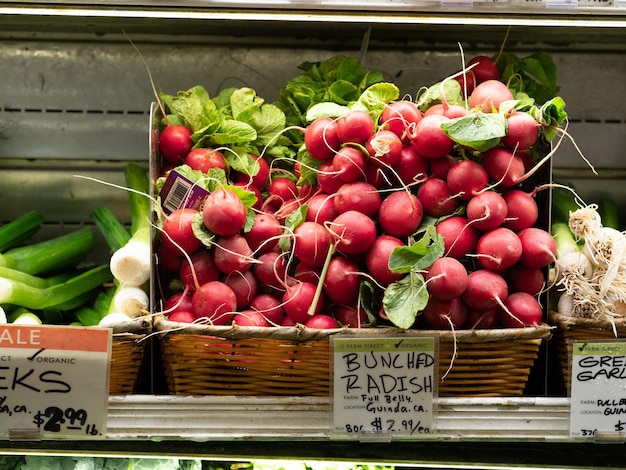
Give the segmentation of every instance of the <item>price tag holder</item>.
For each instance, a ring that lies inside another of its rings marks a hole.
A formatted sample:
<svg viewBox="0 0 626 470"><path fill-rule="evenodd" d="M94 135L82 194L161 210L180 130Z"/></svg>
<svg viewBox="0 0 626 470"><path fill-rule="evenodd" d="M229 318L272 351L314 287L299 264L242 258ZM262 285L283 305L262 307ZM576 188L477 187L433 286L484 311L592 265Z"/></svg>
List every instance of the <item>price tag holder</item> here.
<svg viewBox="0 0 626 470"><path fill-rule="evenodd" d="M0 438L14 440L71 439L103 438L106 431L112 334L110 329L92 327L9 325L0 325Z"/></svg>
<svg viewBox="0 0 626 470"><path fill-rule="evenodd" d="M363 441L390 441L395 437L415 440L436 437L436 411L438 342L435 336L414 337L406 336L389 337L338 337L331 337L331 355L333 362L332 394L333 398L333 429L331 434L334 439L357 439Z"/></svg>
<svg viewBox="0 0 626 470"><path fill-rule="evenodd" d="M623 441L626 428L626 342L608 340L607 341L589 342L578 341L572 342L570 371L571 369L571 378L570 437L593 438L597 440L614 440Z"/></svg>

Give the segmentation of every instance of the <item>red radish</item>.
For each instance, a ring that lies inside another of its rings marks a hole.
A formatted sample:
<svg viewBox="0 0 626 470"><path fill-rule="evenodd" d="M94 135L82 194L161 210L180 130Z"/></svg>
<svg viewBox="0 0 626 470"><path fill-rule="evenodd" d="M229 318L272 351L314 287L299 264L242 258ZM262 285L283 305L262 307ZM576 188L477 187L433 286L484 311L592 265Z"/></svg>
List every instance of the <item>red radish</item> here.
<svg viewBox="0 0 626 470"><path fill-rule="evenodd" d="M487 80L477 85L470 95L468 101L470 107L486 113L498 112L501 102L513 100L513 96L511 92L505 84L498 80Z"/></svg>
<svg viewBox="0 0 626 470"><path fill-rule="evenodd" d="M474 66L470 69L474 75L478 84L489 80L499 80L501 76L500 72L495 61L489 57L484 55L478 55L469 60L466 67Z"/></svg>
<svg viewBox="0 0 626 470"><path fill-rule="evenodd" d="M331 301L340 304L353 304L357 299L361 280L359 274L359 267L356 262L343 256L337 255L332 258L329 263L323 285L325 293Z"/></svg>
<svg viewBox="0 0 626 470"><path fill-rule="evenodd" d="M337 211L334 206L334 198L327 195L328 194L321 193L310 198L307 202L307 210L306 219L307 221L316 222L322 224L325 222L333 220L339 213Z"/></svg>
<svg viewBox="0 0 626 470"><path fill-rule="evenodd" d="M367 252L365 258L366 265L369 273L379 284L386 286L404 277L405 273L397 273L390 270L388 265L389 259L394 249L400 246L404 246L403 242L397 238L387 235L380 235L375 240Z"/></svg>
<svg viewBox="0 0 626 470"><path fill-rule="evenodd" d="M194 291L196 287L210 281L218 280L221 274L217 268L213 259L213 253L209 250L200 250L190 255L191 264L185 258L182 263L179 272L179 279L190 291Z"/></svg>
<svg viewBox="0 0 626 470"><path fill-rule="evenodd" d="M365 154L359 149L355 147L347 146L337 151L332 160L334 169L341 180L346 182L350 182L360 180L364 180L368 165L368 160Z"/></svg>
<svg viewBox="0 0 626 470"><path fill-rule="evenodd" d="M303 202L298 199L292 199L284 202L282 204L273 214L277 219L280 223L284 223L287 218L296 210L300 208Z"/></svg>
<svg viewBox="0 0 626 470"><path fill-rule="evenodd" d="M196 251L202 246L202 242L194 235L193 228L193 219L199 211L189 208L182 208L174 211L165 218L162 228L162 243L169 249L178 253L182 249L185 253L190 254Z"/></svg>
<svg viewBox="0 0 626 470"><path fill-rule="evenodd" d="M529 114L525 112L513 112L507 116L507 134L501 140L502 144L511 149L520 150L524 150L534 145L538 140L540 132L540 124Z"/></svg>
<svg viewBox="0 0 626 470"><path fill-rule="evenodd" d="M543 268L555 261L556 253L556 242L550 233L542 229L534 227L530 227L522 230L518 233L522 246L522 251L520 263L531 268Z"/></svg>
<svg viewBox="0 0 626 470"><path fill-rule="evenodd" d="M486 191L471 198L467 204L466 209L467 218L474 227L480 230L486 231L501 226L506 219L508 211L507 203L502 195L494 191Z"/></svg>
<svg viewBox="0 0 626 470"><path fill-rule="evenodd" d="M341 252L348 255L365 253L372 245L376 237L377 231L376 226L370 217L360 212L352 210L341 214L330 224L330 229L335 235L337 239L337 249Z"/></svg>
<svg viewBox="0 0 626 470"><path fill-rule="evenodd" d="M312 304L315 296L316 286L313 284L305 282L298 282L288 287L283 297L283 307L286 314L288 316L297 323L305 324L310 318L308 311ZM324 304L321 296L315 308L314 314L320 314L323 310Z"/></svg>
<svg viewBox="0 0 626 470"><path fill-rule="evenodd" d="M506 277L508 283L511 291L516 292L525 292L535 296L538 296L546 286L546 280L544 272L542 268L530 268L518 263L507 270Z"/></svg>
<svg viewBox="0 0 626 470"><path fill-rule="evenodd" d="M470 225L468 220L461 216L452 216L440 221L436 226L436 232L442 236L444 243L444 255L459 259L471 252L475 250L478 239L478 232Z"/></svg>
<svg viewBox="0 0 626 470"><path fill-rule="evenodd" d="M501 271L509 268L519 261L522 254L522 243L516 233L504 227L498 227L486 232L479 237L476 248L476 253L478 257L478 263L482 268L497 271Z"/></svg>
<svg viewBox="0 0 626 470"><path fill-rule="evenodd" d="M389 194L382 202L378 211L378 219L380 226L384 233L392 236L401 238L415 233L420 225L423 215L423 209L420 200L414 195L405 191L397 191Z"/></svg>
<svg viewBox="0 0 626 470"><path fill-rule="evenodd" d="M483 310L470 309L468 311L467 319L464 326L468 329L491 329L499 327L499 318L497 309Z"/></svg>
<svg viewBox="0 0 626 470"><path fill-rule="evenodd" d="M407 185L425 180L427 174L429 169L429 160L419 155L412 146L404 146L401 152L399 160L394 166L394 171L403 183Z"/></svg>
<svg viewBox="0 0 626 470"><path fill-rule="evenodd" d="M278 239L283 233L284 228L274 215L263 213L256 213L254 223L250 230L243 234L250 247L255 253L262 253L273 250L277 245Z"/></svg>
<svg viewBox="0 0 626 470"><path fill-rule="evenodd" d="M266 327L270 325L267 320L261 313L256 310L251 309L247 309L239 312L234 315L233 322L234 323L240 326L259 327Z"/></svg>
<svg viewBox="0 0 626 470"><path fill-rule="evenodd" d="M162 157L167 161L173 163L182 163L187 155L192 150L193 144L191 137L193 134L192 130L184 125L176 124L165 126L159 137L159 149Z"/></svg>
<svg viewBox="0 0 626 470"><path fill-rule="evenodd" d="M415 128L415 132L411 137L411 142L417 153L427 158L438 158L449 154L455 144L444 132L441 125L449 119L442 115L433 114L435 115L424 116Z"/></svg>
<svg viewBox="0 0 626 470"><path fill-rule="evenodd" d="M403 146L400 137L390 130L380 130L369 138L365 145L366 148L371 158L371 162L375 165L385 168L393 166L399 161Z"/></svg>
<svg viewBox="0 0 626 470"><path fill-rule="evenodd" d="M179 249L175 249L162 243L160 243L157 248L157 252L156 253L158 268L171 273L178 273L184 257Z"/></svg>
<svg viewBox="0 0 626 470"><path fill-rule="evenodd" d="M375 216L378 212L381 202L381 197L375 186L363 181L355 181L357 182L346 183L341 186L335 194L334 199L334 207L340 214L350 211L357 211L371 217Z"/></svg>
<svg viewBox="0 0 626 470"><path fill-rule="evenodd" d="M407 101L395 101L386 106L381 115L381 128L390 130L399 137L403 138L406 136L408 128L413 127L421 120L422 116L421 112L414 103Z"/></svg>
<svg viewBox="0 0 626 470"><path fill-rule="evenodd" d="M337 322L332 316L323 314L317 314L312 316L306 321L305 325L307 328L326 329L332 329L339 328L339 324Z"/></svg>
<svg viewBox="0 0 626 470"><path fill-rule="evenodd" d="M370 326L370 322L366 310L357 306L343 305L336 305L332 307L332 314L341 326L352 328L361 328Z"/></svg>
<svg viewBox="0 0 626 470"><path fill-rule="evenodd" d="M365 177L365 181L373 186L378 189L391 187L391 181L392 181L388 175L392 171L386 168L382 168L374 165L369 165Z"/></svg>
<svg viewBox="0 0 626 470"><path fill-rule="evenodd" d="M257 262L253 264L252 271L259 281L262 284L276 288L283 289L286 279L287 266L284 257L279 253L275 251L271 251L262 254L257 257Z"/></svg>
<svg viewBox="0 0 626 470"><path fill-rule="evenodd" d="M293 278L299 281L305 282L309 282L317 285L320 279L321 269L319 268L314 268L304 263L300 262L295 268L293 274Z"/></svg>
<svg viewBox="0 0 626 470"><path fill-rule="evenodd" d="M522 190L513 189L506 192L503 196L507 206L507 216L503 225L517 232L527 228L534 226L538 219L538 207L534 199L533 195Z"/></svg>
<svg viewBox="0 0 626 470"><path fill-rule="evenodd" d="M180 291L173 294L166 299L163 306L163 312L168 316L174 313L179 311L186 312L193 312L192 293L185 291Z"/></svg>
<svg viewBox="0 0 626 470"><path fill-rule="evenodd" d="M270 196L274 196L279 200L283 202L292 200L298 198L298 189L296 183L292 179L285 177L276 177L269 184L268 189L268 193Z"/></svg>
<svg viewBox="0 0 626 470"><path fill-rule="evenodd" d="M197 148L190 151L185 158L185 162L190 168L206 173L212 168L216 168L226 170L226 161L223 154L216 150L211 148Z"/></svg>
<svg viewBox="0 0 626 470"><path fill-rule="evenodd" d="M215 325L223 325L228 323L232 320L237 304L237 300L235 294L229 286L219 281L211 281L200 286L193 295L192 300L195 317L205 317Z"/></svg>
<svg viewBox="0 0 626 470"><path fill-rule="evenodd" d="M437 259L429 268L425 277L427 284L427 289L431 297L441 300L450 300L457 297L460 297L467 287L468 281L468 273L466 268L458 259L446 256Z"/></svg>
<svg viewBox="0 0 626 470"><path fill-rule="evenodd" d="M375 125L371 116L364 111L354 110L338 118L337 123L337 135L341 143L365 143L374 132Z"/></svg>
<svg viewBox="0 0 626 470"><path fill-rule="evenodd" d="M514 153L510 150L504 147L495 147L484 152L481 161L482 164L488 172L491 179L505 187L512 187L523 181L525 173L525 168L524 163L520 156Z"/></svg>
<svg viewBox="0 0 626 470"><path fill-rule="evenodd" d="M424 114L424 116L435 114L444 115L446 118L453 119L466 116L468 112L464 106L458 105L439 104L435 104L428 108L428 109Z"/></svg>
<svg viewBox="0 0 626 470"><path fill-rule="evenodd" d="M473 160L463 160L452 166L451 166L447 174L446 181L451 193L459 197L463 200L467 201L485 189L489 181L489 174L483 165Z"/></svg>
<svg viewBox="0 0 626 470"><path fill-rule="evenodd" d="M452 214L459 206L459 201L455 198L446 181L436 178L429 178L420 185L417 192L417 196L421 203L424 213L433 217L440 217Z"/></svg>
<svg viewBox="0 0 626 470"><path fill-rule="evenodd" d="M453 78L459 83L461 87L461 91L465 96L471 94L474 89L476 85L476 78L472 70L469 70L464 73L457 76Z"/></svg>
<svg viewBox="0 0 626 470"><path fill-rule="evenodd" d="M270 325L280 325L285 315L282 305L280 300L270 294L260 293L250 303L251 308L260 312L266 319Z"/></svg>
<svg viewBox="0 0 626 470"><path fill-rule="evenodd" d="M226 276L221 280L232 289L235 294L237 301L237 308L241 310L250 306L252 300L255 298L260 287L257 279L251 270L242 273L234 271Z"/></svg>
<svg viewBox="0 0 626 470"><path fill-rule="evenodd" d="M243 235L238 234L228 237L222 237L217 240L214 250L214 261L217 268L224 274L229 274L235 271L244 272L248 270L252 265L252 261L253 253L246 240Z"/></svg>
<svg viewBox="0 0 626 470"><path fill-rule="evenodd" d="M252 208L257 210L261 210L263 205L263 196L260 189L253 185L253 184L241 182L235 182L234 185L235 186L243 188L246 191L251 193L255 196L256 200L252 207Z"/></svg>
<svg viewBox="0 0 626 470"><path fill-rule="evenodd" d="M446 181L448 173L451 167L459 162L456 158L451 155L447 155L442 157L434 159L429 159L429 172L431 177L440 179Z"/></svg>
<svg viewBox="0 0 626 470"><path fill-rule="evenodd" d="M340 178L338 173L335 171L332 160L328 160L323 162L318 168L317 177L317 182L323 193L330 194L334 194L345 182Z"/></svg>
<svg viewBox="0 0 626 470"><path fill-rule="evenodd" d="M251 176L243 173L235 173L234 181L253 186L259 190L263 190L268 183L270 171L269 165L265 159L258 155L250 154L250 155L257 163L259 167L257 173Z"/></svg>
<svg viewBox="0 0 626 470"><path fill-rule="evenodd" d="M462 295L462 300L471 308L482 310L488 310L496 308L508 297L508 286L503 277L499 274L488 270L480 269L475 271L470 272L468 276L468 284L466 289Z"/></svg>
<svg viewBox="0 0 626 470"><path fill-rule="evenodd" d="M466 323L468 313L467 307L461 299L457 297L450 300L442 300L431 297L422 313L428 327L430 328L448 330L454 328L460 328Z"/></svg>
<svg viewBox="0 0 626 470"><path fill-rule="evenodd" d="M243 229L247 216L247 209L239 197L232 191L228 189L222 188L216 190L209 194L205 200L202 212L202 216L204 224L209 231L220 236L229 236L234 235Z"/></svg>
<svg viewBox="0 0 626 470"><path fill-rule="evenodd" d="M511 293L504 302L504 306L498 309L498 315L503 326L513 328L520 328L532 326L537 326L541 323L543 316L543 310L537 299L533 296L524 292Z"/></svg>
<svg viewBox="0 0 626 470"><path fill-rule="evenodd" d="M312 267L319 267L323 265L329 251L330 251L333 238L330 232L322 225L315 222L304 221L294 229L293 252L294 256L300 261Z"/></svg>
<svg viewBox="0 0 626 470"><path fill-rule="evenodd" d="M280 326L287 327L292 327L296 326L297 322L290 317L286 315L285 315L281 323L280 322Z"/></svg>
<svg viewBox="0 0 626 470"><path fill-rule="evenodd" d="M191 323L195 322L197 318L192 312L188 311L179 310L172 313L168 315L168 320L175 322L182 323Z"/></svg>
<svg viewBox="0 0 626 470"><path fill-rule="evenodd" d="M320 117L308 125L304 134L304 141L307 152L314 158L320 160L327 160L333 157L336 151L340 146L340 142L337 133L337 122L328 117Z"/></svg>

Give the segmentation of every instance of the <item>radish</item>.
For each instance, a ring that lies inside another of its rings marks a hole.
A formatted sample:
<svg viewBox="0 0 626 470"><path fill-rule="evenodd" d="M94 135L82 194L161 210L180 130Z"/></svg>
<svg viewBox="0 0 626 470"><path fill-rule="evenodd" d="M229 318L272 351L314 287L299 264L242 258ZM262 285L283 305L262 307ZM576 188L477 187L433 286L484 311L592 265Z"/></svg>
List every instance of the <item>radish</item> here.
<svg viewBox="0 0 626 470"><path fill-rule="evenodd" d="M358 306L342 305L336 305L331 307L333 316L342 327L357 328L367 327L371 325L366 310Z"/></svg>
<svg viewBox="0 0 626 470"><path fill-rule="evenodd" d="M259 311L251 309L247 309L239 312L234 315L232 322L240 326L257 327L265 327L269 326L269 322L267 320Z"/></svg>
<svg viewBox="0 0 626 470"><path fill-rule="evenodd" d="M317 182L322 192L328 194L334 194L344 183L344 182L334 168L332 159L323 162L318 168L317 175Z"/></svg>
<svg viewBox="0 0 626 470"><path fill-rule="evenodd" d="M446 181L448 173L451 167L455 165L460 161L451 155L446 155L440 158L432 159L428 159L429 169L429 173L432 178L437 178Z"/></svg>
<svg viewBox="0 0 626 470"><path fill-rule="evenodd" d="M509 101L514 99L512 93L504 83L498 80L491 79L478 84L474 89L470 95L468 101L470 107L486 113L497 112L501 103L505 101Z"/></svg>
<svg viewBox="0 0 626 470"><path fill-rule="evenodd" d="M304 141L307 152L314 158L320 160L327 160L333 157L336 151L340 146L340 141L337 132L337 122L328 117L320 117L309 124L306 129L304 135Z"/></svg>
<svg viewBox="0 0 626 470"><path fill-rule="evenodd" d="M442 236L444 244L444 255L459 259L471 252L475 250L478 239L478 232L470 225L468 220L461 216L452 216L440 221L436 226L436 233Z"/></svg>
<svg viewBox="0 0 626 470"><path fill-rule="evenodd" d="M337 241L337 249L341 252L348 255L359 254L365 253L372 246L377 234L377 229L375 224L369 216L357 211L351 210L341 214L335 218L329 227L336 237Z"/></svg>
<svg viewBox="0 0 626 470"><path fill-rule="evenodd" d="M368 216L373 217L378 213L381 203L381 197L375 186L363 181L355 181L357 182L346 183L341 186L334 195L334 207L340 214L350 211L357 211Z"/></svg>
<svg viewBox="0 0 626 470"><path fill-rule="evenodd" d="M542 229L534 227L530 227L522 230L518 233L522 246L522 253L519 262L525 266L532 268L543 268L555 261L556 255L556 242L550 233Z"/></svg>
<svg viewBox="0 0 626 470"><path fill-rule="evenodd" d="M522 242L516 233L504 227L497 227L482 234L477 241L476 250L476 254L478 258L478 263L482 268L497 271L502 271L512 266L519 261L522 254Z"/></svg>
<svg viewBox="0 0 626 470"><path fill-rule="evenodd" d="M286 314L288 316L297 323L305 324L311 316L308 312L315 298L316 286L313 284L305 282L297 282L287 288L283 296L283 307ZM323 298L320 298L315 306L314 314L320 314L323 310L324 305Z"/></svg>
<svg viewBox="0 0 626 470"><path fill-rule="evenodd" d="M223 188L216 190L209 194L205 200L202 211L203 222L209 231L217 235L224 236L229 236L234 235L242 230L245 224L247 216L247 211L245 206L241 200L233 191Z"/></svg>
<svg viewBox="0 0 626 470"><path fill-rule="evenodd" d="M454 78L459 84L464 97L472 93L477 83L476 78L472 70L468 70L458 75L454 76Z"/></svg>
<svg viewBox="0 0 626 470"><path fill-rule="evenodd" d="M249 231L243 234L250 248L256 253L262 253L273 250L277 246L279 237L283 235L284 228L274 215L265 213L255 213L254 223Z"/></svg>
<svg viewBox="0 0 626 470"><path fill-rule="evenodd" d="M185 158L185 162L190 168L206 173L213 168L217 168L226 170L226 161L224 155L220 152L211 148L197 148L190 151Z"/></svg>
<svg viewBox="0 0 626 470"><path fill-rule="evenodd" d="M500 226L505 222L508 212L508 207L506 201L502 195L494 191L485 191L471 198L467 204L466 209L466 214L468 219L473 226L479 230L486 231Z"/></svg>
<svg viewBox="0 0 626 470"><path fill-rule="evenodd" d="M366 265L369 273L379 284L386 286L404 277L405 273L397 273L389 269L389 259L395 248L406 245L400 239L387 235L380 235L375 240L367 252L365 258Z"/></svg>
<svg viewBox="0 0 626 470"><path fill-rule="evenodd" d="M424 116L416 126L414 134L410 135L411 142L417 153L427 158L437 158L445 156L451 151L454 146L454 142L446 135L442 128L443 123L450 119L442 115L433 114L435 115Z"/></svg>
<svg viewBox="0 0 626 470"><path fill-rule="evenodd" d="M256 199L256 202L252 206L253 209L260 210L262 209L264 201L263 200L263 195L260 189L250 183L242 182L235 182L233 185L241 188L248 192L252 193Z"/></svg>
<svg viewBox="0 0 626 470"><path fill-rule="evenodd" d="M360 285L359 266L356 262L343 256L338 255L333 257L329 262L326 274L323 283L324 291L331 301L336 303L349 305L355 303L357 299Z"/></svg>
<svg viewBox="0 0 626 470"><path fill-rule="evenodd" d="M543 268L530 268L518 263L507 270L506 277L510 290L514 292L525 292L535 296L537 296L543 291L546 286L546 280Z"/></svg>
<svg viewBox="0 0 626 470"><path fill-rule="evenodd" d="M291 179L287 177L277 177L272 179L268 186L268 192L269 196L274 196L274 198L281 202L277 205L281 206L286 201L297 199L299 192L295 182Z"/></svg>
<svg viewBox="0 0 626 470"><path fill-rule="evenodd" d="M198 250L202 246L202 242L196 237L193 231L193 219L199 211L189 208L182 208L174 211L165 218L162 228L162 244L172 251L180 253L181 249L186 253L190 254Z"/></svg>
<svg viewBox="0 0 626 470"><path fill-rule="evenodd" d="M464 326L469 329L490 329L497 328L500 324L500 322L497 309L483 310L478 310L469 308L466 322Z"/></svg>
<svg viewBox="0 0 626 470"><path fill-rule="evenodd" d="M458 199L455 198L446 181L436 178L431 177L422 183L419 187L417 192L417 196L423 208L423 212L432 217L440 217L452 214L460 205Z"/></svg>
<svg viewBox="0 0 626 470"><path fill-rule="evenodd" d="M411 102L402 100L404 101L394 101L384 108L380 119L381 125L381 129L388 129L402 139L407 135L407 130L416 125L422 119L422 114L416 105Z"/></svg>
<svg viewBox="0 0 626 470"><path fill-rule="evenodd" d="M443 300L430 297L426 306L422 313L427 326L434 329L440 329L447 330L462 327L466 322L468 314L468 309L464 302L459 297L448 300Z"/></svg>
<svg viewBox="0 0 626 470"><path fill-rule="evenodd" d="M262 293L256 296L250 303L250 308L259 311L266 319L270 325L280 325L284 318L285 314L281 301L270 294Z"/></svg>
<svg viewBox="0 0 626 470"><path fill-rule="evenodd" d="M395 173L405 185L408 185L425 180L429 169L429 160L419 155L412 146L403 146L400 156L393 168Z"/></svg>
<svg viewBox="0 0 626 470"><path fill-rule="evenodd" d="M471 71L475 77L477 84L490 80L498 80L502 77L495 61L489 57L484 55L478 55L469 60L466 67L471 67Z"/></svg>
<svg viewBox="0 0 626 470"><path fill-rule="evenodd" d="M503 147L494 147L483 153L481 162L487 171L491 179L505 187L512 187L522 182L526 173L524 163L520 156L508 149Z"/></svg>
<svg viewBox="0 0 626 470"><path fill-rule="evenodd" d="M365 154L359 149L355 147L347 146L337 151L332 160L333 168L341 180L345 182L350 182L360 180L364 180L368 165L368 160Z"/></svg>
<svg viewBox="0 0 626 470"><path fill-rule="evenodd" d="M194 291L198 286L210 281L214 281L218 280L221 274L214 262L212 252L208 250L199 250L189 256L189 261L185 258L179 270L179 279L190 291Z"/></svg>
<svg viewBox="0 0 626 470"><path fill-rule="evenodd" d="M236 172L233 179L234 181L242 183L252 186L260 191L265 188L269 180L270 169L269 165L265 159L258 155L250 154L251 157L255 160L259 167L258 171L253 176L243 173Z"/></svg>
<svg viewBox="0 0 626 470"><path fill-rule="evenodd" d="M357 110L353 110L339 117L337 121L337 134L341 143L357 143L361 144L365 143L374 132L375 125L371 116L364 111Z"/></svg>
<svg viewBox="0 0 626 470"><path fill-rule="evenodd" d="M330 251L333 238L330 232L322 225L318 223L305 221L296 227L294 231L293 254L300 261L312 267L319 267L323 265L329 251Z"/></svg>
<svg viewBox="0 0 626 470"><path fill-rule="evenodd" d="M188 153L192 150L193 144L191 137L193 134L192 130L181 124L172 125L168 125L161 131L158 144L161 155L166 161L179 164L183 162Z"/></svg>
<svg viewBox="0 0 626 470"><path fill-rule="evenodd" d="M257 257L257 262L253 264L252 271L261 284L282 290L285 285L287 273L287 264L282 254L275 251L271 251L262 254Z"/></svg>
<svg viewBox="0 0 626 470"><path fill-rule="evenodd" d="M400 137L390 130L380 130L369 138L365 144L365 147L371 158L370 160L374 165L385 168L393 166L399 161L403 146L402 142Z"/></svg>
<svg viewBox="0 0 626 470"><path fill-rule="evenodd" d="M410 193L403 191L396 191L388 195L382 202L378 211L378 221L383 232L389 235L400 238L408 236L416 232L421 223L423 215L423 210L422 205L418 197Z"/></svg>
<svg viewBox="0 0 626 470"><path fill-rule="evenodd" d="M179 311L188 312L193 312L192 294L187 291L179 291L169 296L164 302L163 307L163 311L168 317L172 314Z"/></svg>
<svg viewBox="0 0 626 470"><path fill-rule="evenodd" d="M466 201L470 200L474 196L478 194L485 189L489 181L489 174L483 165L473 160L463 160L451 166L446 177L446 181L452 194Z"/></svg>
<svg viewBox="0 0 626 470"><path fill-rule="evenodd" d="M229 323L232 319L237 306L237 301L236 296L232 289L221 281L211 281L200 286L193 295L192 299L194 314L197 317L207 318L213 325L223 325Z"/></svg>
<svg viewBox="0 0 626 470"><path fill-rule="evenodd" d="M168 246L164 243L160 243L157 247L156 252L156 257L158 268L171 273L178 273L184 257L179 249Z"/></svg>
<svg viewBox="0 0 626 470"><path fill-rule="evenodd" d="M508 286L505 280L501 275L489 270L479 269L468 274L468 285L461 298L470 308L481 310L488 310L496 308L508 297Z"/></svg>
<svg viewBox="0 0 626 470"><path fill-rule="evenodd" d="M507 216L504 222L504 226L518 232L525 228L533 227L538 219L539 210L533 195L522 190L512 189L504 193L503 197L507 205Z"/></svg>
<svg viewBox="0 0 626 470"><path fill-rule="evenodd" d="M253 253L246 240L243 235L237 234L232 236L219 238L216 242L214 250L214 259L215 265L223 274L229 274L235 271L244 272L251 268L253 260Z"/></svg>
<svg viewBox="0 0 626 470"><path fill-rule="evenodd" d="M430 106L424 114L426 116L435 114L442 115L446 118L453 119L466 116L468 112L464 106L458 105L451 105L441 103Z"/></svg>
<svg viewBox="0 0 626 470"><path fill-rule="evenodd" d="M498 312L499 318L503 326L514 328L520 328L532 326L537 326L541 323L543 316L543 310L537 299L533 296L525 292L517 292L509 295L504 301L504 305L498 308Z"/></svg>
<svg viewBox="0 0 626 470"><path fill-rule="evenodd" d="M538 141L541 127L534 117L527 113L518 111L510 114L506 117L507 123L507 131L506 136L502 137L501 143L511 149L524 150L532 146Z"/></svg>
<svg viewBox="0 0 626 470"><path fill-rule="evenodd" d="M243 273L235 271L223 277L222 281L234 291L237 301L237 309L243 309L249 307L253 299L255 298L260 287L258 280L251 270L249 270Z"/></svg>
<svg viewBox="0 0 626 470"><path fill-rule="evenodd" d="M441 300L449 300L461 296L467 287L468 281L468 273L466 268L458 259L446 256L437 259L429 268L425 276L428 291L431 297Z"/></svg>
<svg viewBox="0 0 626 470"><path fill-rule="evenodd" d="M338 322L332 316L324 314L316 314L311 317L306 321L305 325L307 328L326 329L334 329L339 327Z"/></svg>
<svg viewBox="0 0 626 470"><path fill-rule="evenodd" d="M198 319L192 312L188 311L179 310L171 313L167 317L169 321L180 323L193 323Z"/></svg>

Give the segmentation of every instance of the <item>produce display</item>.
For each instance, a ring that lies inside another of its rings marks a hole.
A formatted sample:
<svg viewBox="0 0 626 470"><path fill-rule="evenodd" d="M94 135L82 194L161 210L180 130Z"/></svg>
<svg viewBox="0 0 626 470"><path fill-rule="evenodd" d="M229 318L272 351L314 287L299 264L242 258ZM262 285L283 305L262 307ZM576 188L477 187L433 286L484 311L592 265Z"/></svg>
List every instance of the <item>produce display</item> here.
<svg viewBox="0 0 626 470"><path fill-rule="evenodd" d="M555 66L548 55L540 53L524 58L505 53L494 59L480 55L441 82L421 87L411 98L376 71L367 71L355 60L340 55L321 62L301 64L302 73L284 84L276 103L268 103L251 88L227 88L212 98L202 86L158 97L162 113L157 182L159 242L155 245L159 275L157 286L162 301L157 310L175 322L247 326L291 326L299 324L314 328L394 326L400 328L463 329L538 326L544 319L539 296L548 287L547 268L555 261L556 244L547 227L539 227L538 192L549 189L549 184L526 188L526 184L555 153L549 142L564 137L565 103L557 94Z"/></svg>

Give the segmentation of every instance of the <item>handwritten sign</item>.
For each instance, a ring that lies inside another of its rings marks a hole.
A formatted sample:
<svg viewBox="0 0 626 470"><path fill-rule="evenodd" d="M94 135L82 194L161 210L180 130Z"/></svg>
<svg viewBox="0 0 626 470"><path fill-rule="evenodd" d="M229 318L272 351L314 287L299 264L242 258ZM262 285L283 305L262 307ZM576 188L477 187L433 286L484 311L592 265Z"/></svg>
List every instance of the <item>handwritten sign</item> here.
<svg viewBox="0 0 626 470"><path fill-rule="evenodd" d="M626 429L626 343L617 341L583 342L579 341L572 343L570 433L572 437L591 437L607 436L622 440Z"/></svg>
<svg viewBox="0 0 626 470"><path fill-rule="evenodd" d="M333 357L334 437L360 439L369 438L374 435L420 439L434 436L435 431L435 407L433 403L436 395L436 352L437 343L435 337L406 337L346 338L336 337L332 339Z"/></svg>
<svg viewBox="0 0 626 470"><path fill-rule="evenodd" d="M43 325L37 326L15 325L1 325L0 330L0 437L6 439L83 438L102 438L105 432L108 401L110 352L112 338L110 329Z"/></svg>

